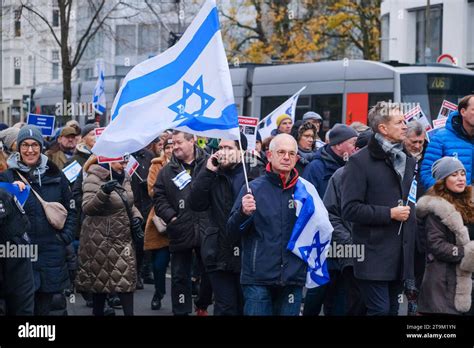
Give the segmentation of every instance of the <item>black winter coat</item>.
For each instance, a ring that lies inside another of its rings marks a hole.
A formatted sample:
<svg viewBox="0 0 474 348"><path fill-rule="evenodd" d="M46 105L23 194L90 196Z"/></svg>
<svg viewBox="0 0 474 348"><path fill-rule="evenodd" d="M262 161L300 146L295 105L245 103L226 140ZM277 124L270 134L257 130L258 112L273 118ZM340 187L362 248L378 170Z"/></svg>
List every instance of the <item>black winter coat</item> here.
<svg viewBox="0 0 474 348"><path fill-rule="evenodd" d="M153 202L148 193L147 179L152 159L154 158L154 154L150 151L146 149L143 149L133 154L134 158L139 162L139 166L136 171L136 174L133 174L131 178L131 185L133 193L134 199L134 204L140 212L142 216L146 219L153 205Z"/></svg>
<svg viewBox="0 0 474 348"><path fill-rule="evenodd" d="M33 263L33 267L35 282L35 291L50 293L58 293L63 291L69 284L69 275L66 260L66 246L73 241L76 221L76 212L74 208L74 203L69 186L69 181L52 161L48 160L47 164L48 168L45 173L41 176L41 187L37 181L32 182L27 174L21 173L27 179L34 190L47 202L59 202L68 210L68 214L64 228L60 231L53 228L48 222L42 206L32 191L24 205L24 209L30 222L31 226L27 232L32 244L38 245L38 261ZM9 169L0 175L0 181L7 182L22 181L13 169Z"/></svg>
<svg viewBox="0 0 474 348"><path fill-rule="evenodd" d="M411 210L409 219L403 223L403 227L399 235L400 222L391 219L390 209L399 205L399 199L406 203L415 170L415 160L407 153L405 174L403 180L399 179L388 156L382 149L373 135L367 146L351 156L344 170L342 180L342 218L353 223L352 234L354 244L364 245L366 258L362 261L354 261L354 274L356 278L370 280L386 281L410 279L414 279L414 254L416 226L415 207L410 202Z"/></svg>
<svg viewBox="0 0 474 348"><path fill-rule="evenodd" d="M353 244L352 239L352 225L349 221L342 219L341 196L342 196L341 187L342 175L345 167L340 167L329 180L323 200L323 202L328 211L330 221L334 229L332 235L331 245L336 244L336 248L340 245L349 245ZM341 270L348 266L353 266L353 259L349 257L334 257L336 250L333 249L333 257L328 259L328 267L331 269L336 269L340 268ZM338 265L335 268L334 265Z"/></svg>
<svg viewBox="0 0 474 348"><path fill-rule="evenodd" d="M207 211L209 216L209 226L201 237L201 253L204 264L208 272L219 270L240 273L240 238L231 238L226 232L226 225L234 202L241 189L245 184L244 171L241 163L231 170L219 170L215 172L203 167L192 184L189 203L191 207L194 211ZM254 170L250 170L250 166L246 165L249 181L258 176L258 171Z"/></svg>
<svg viewBox="0 0 474 348"><path fill-rule="evenodd" d="M181 190L171 180L184 170L180 161L174 155L170 161L160 172L154 187L154 194L153 201L156 215L164 220L167 225L167 233L170 241L169 248L170 252L186 250L192 248L196 248L200 246L200 237L204 232L208 226L207 212L196 212L192 211L189 203L189 195L191 191L191 184L189 184ZM202 149L195 147L195 166L192 175L191 183L195 180L202 167L205 166L208 156ZM174 216L178 218L174 221L170 222Z"/></svg>

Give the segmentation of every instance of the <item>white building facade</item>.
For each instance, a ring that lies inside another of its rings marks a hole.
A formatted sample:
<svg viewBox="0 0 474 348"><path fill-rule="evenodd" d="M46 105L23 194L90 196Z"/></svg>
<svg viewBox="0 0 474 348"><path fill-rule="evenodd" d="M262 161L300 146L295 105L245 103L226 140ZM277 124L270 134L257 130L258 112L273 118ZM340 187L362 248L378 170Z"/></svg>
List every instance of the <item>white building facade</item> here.
<svg viewBox="0 0 474 348"><path fill-rule="evenodd" d="M108 79L123 77L136 64L167 49L170 30L176 33L183 31L199 9L199 5L192 1L173 2L148 1L153 7L153 11L141 0L127 0L125 5L120 7L90 41L79 63L73 71L72 80L72 103L90 102L97 75L96 63L99 59L104 66L107 90ZM60 48L54 40L49 28L34 15L25 10L20 11L21 0L2 0L2 11L0 15L1 33L1 46L0 121L11 125L25 119L27 112L28 99L33 89L35 90L34 99L41 98L51 105L62 102L62 74ZM69 34L69 46L73 55L79 41L94 13L87 0L75 0L72 7ZM57 0L36 0L28 2L48 20L56 34L60 39L60 21ZM107 108L111 107L114 94L111 87L107 99ZM103 13L113 6L114 1L107 1ZM52 108L39 111L51 114ZM110 80L110 86L115 85Z"/></svg>
<svg viewBox="0 0 474 348"><path fill-rule="evenodd" d="M474 69L474 0L384 0L381 5L381 61L397 61L401 63L420 64L427 64L436 62L439 57L443 55L442 63L451 63L451 57L456 65ZM429 16L427 10L427 3L430 3ZM428 28L426 18L430 18Z"/></svg>

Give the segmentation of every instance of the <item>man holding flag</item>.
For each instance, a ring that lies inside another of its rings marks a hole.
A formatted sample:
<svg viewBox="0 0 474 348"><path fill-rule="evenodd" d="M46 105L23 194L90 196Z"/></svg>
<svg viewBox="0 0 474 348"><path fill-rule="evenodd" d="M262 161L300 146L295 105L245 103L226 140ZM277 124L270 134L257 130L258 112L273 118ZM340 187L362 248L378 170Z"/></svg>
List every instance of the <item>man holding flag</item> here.
<svg viewBox="0 0 474 348"><path fill-rule="evenodd" d="M328 249L332 231L327 212L312 184L300 178L294 167L297 161L297 143L289 134L279 134L272 140L268 154L269 161L265 175L250 182L250 194L244 186L236 200L227 224L229 234L234 238L242 237L241 280L244 298L244 315L286 315L297 316L300 312L303 286L313 287L324 284L328 279L325 257Z"/></svg>

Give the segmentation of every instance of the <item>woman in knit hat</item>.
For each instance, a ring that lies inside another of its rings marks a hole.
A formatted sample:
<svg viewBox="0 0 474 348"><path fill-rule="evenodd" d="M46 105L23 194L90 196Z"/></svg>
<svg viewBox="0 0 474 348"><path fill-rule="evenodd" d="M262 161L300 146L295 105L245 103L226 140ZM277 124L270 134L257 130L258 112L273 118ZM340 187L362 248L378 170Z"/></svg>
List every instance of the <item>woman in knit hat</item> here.
<svg viewBox="0 0 474 348"><path fill-rule="evenodd" d="M35 315L49 315L54 294L61 294L69 285L69 275L66 260L66 246L72 242L76 220L76 214L69 187L69 183L64 175L53 162L49 161L42 151L44 144L41 130L35 126L27 125L20 129L17 139L17 143L19 151L12 154L8 160L8 169L0 175L0 182L7 182L17 184L23 192L26 185L22 178L26 180L28 185L43 199L48 202L60 202L68 212L64 227L60 230L56 229L49 223L42 205L34 193L30 193L23 207L31 225L27 232L32 244L38 246L38 259L33 264L35 287L35 298L34 311Z"/></svg>
<svg viewBox="0 0 474 348"><path fill-rule="evenodd" d="M432 174L437 183L417 202L417 217L424 219L426 235L427 260L425 272L418 299L418 312L425 314L445 314L458 315L472 311L472 273L474 269L474 206L472 192L472 187L466 184L466 171L462 163L455 157L444 157L433 163Z"/></svg>

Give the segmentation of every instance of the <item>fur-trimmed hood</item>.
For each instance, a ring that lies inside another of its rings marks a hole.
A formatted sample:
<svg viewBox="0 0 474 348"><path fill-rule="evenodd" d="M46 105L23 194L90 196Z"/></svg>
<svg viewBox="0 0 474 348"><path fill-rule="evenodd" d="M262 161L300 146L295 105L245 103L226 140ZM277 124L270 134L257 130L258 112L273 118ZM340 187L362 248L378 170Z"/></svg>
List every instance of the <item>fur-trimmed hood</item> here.
<svg viewBox="0 0 474 348"><path fill-rule="evenodd" d="M447 228L455 234L457 244L462 246L470 242L468 228L465 226L461 215L452 204L443 198L438 196L426 195L418 200L416 208L417 217L423 218L430 213L436 215Z"/></svg>

